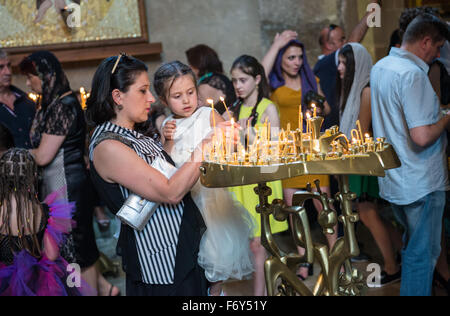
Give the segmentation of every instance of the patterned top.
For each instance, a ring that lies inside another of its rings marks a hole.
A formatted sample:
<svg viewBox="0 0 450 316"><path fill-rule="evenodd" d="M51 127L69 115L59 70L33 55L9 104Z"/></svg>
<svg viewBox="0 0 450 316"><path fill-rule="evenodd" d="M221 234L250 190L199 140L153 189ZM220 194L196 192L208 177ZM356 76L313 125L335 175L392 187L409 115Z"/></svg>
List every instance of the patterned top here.
<svg viewBox="0 0 450 316"><path fill-rule="evenodd" d="M33 148L38 148L43 134L59 136L67 136L72 125L76 117L76 113L72 109L71 105L57 101L56 99L49 107L44 110L43 108L39 109L35 117L31 130L31 139Z"/></svg>
<svg viewBox="0 0 450 316"><path fill-rule="evenodd" d="M179 231L182 220L184 208L184 201L176 205L161 204L152 217L142 232L134 231L137 251L143 283L147 284L164 285L169 285L174 283L175 262ZM159 157L166 160L162 146L151 138L145 136L135 131L124 128L108 122L106 122L94 130L89 149L89 153L91 164L93 164L93 153L98 140L103 133L113 133L121 136L131 143L132 147L139 157L151 165L154 160ZM126 187L119 186L124 199L127 199L130 192Z"/></svg>

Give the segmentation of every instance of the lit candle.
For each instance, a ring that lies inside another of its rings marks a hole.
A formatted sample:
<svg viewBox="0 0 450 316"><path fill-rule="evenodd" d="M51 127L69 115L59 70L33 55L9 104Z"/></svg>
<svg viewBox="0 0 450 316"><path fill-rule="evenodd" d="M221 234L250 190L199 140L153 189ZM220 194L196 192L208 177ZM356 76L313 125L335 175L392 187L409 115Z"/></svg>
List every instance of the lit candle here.
<svg viewBox="0 0 450 316"><path fill-rule="evenodd" d="M233 164L237 164L238 162L238 160L237 153L233 153Z"/></svg>
<svg viewBox="0 0 450 316"><path fill-rule="evenodd" d="M299 124L300 133L303 133L303 123L304 117L303 119L303 114L301 111L300 115Z"/></svg>
<svg viewBox="0 0 450 316"><path fill-rule="evenodd" d="M299 109L299 127L298 127L300 130L302 121L303 120L302 115L302 107L300 104Z"/></svg>
<svg viewBox="0 0 450 316"><path fill-rule="evenodd" d="M210 148L210 158L213 159L216 153L217 137L215 136L213 136L212 141L212 146Z"/></svg>
<svg viewBox="0 0 450 316"><path fill-rule="evenodd" d="M35 102L37 101L38 97L37 95L33 93L29 93L28 98L29 96L29 99L33 100Z"/></svg>
<svg viewBox="0 0 450 316"><path fill-rule="evenodd" d="M82 109L86 109L86 93L84 87L81 87L80 90L81 101Z"/></svg>
<svg viewBox="0 0 450 316"><path fill-rule="evenodd" d="M206 144L203 144L202 147L202 161L205 161L205 150Z"/></svg>
<svg viewBox="0 0 450 316"><path fill-rule="evenodd" d="M226 154L226 138L225 131L222 130L222 144L223 158L225 158Z"/></svg>
<svg viewBox="0 0 450 316"><path fill-rule="evenodd" d="M317 108L315 104L314 103L310 106L312 107L314 112L313 117L317 117Z"/></svg>
<svg viewBox="0 0 450 316"><path fill-rule="evenodd" d="M226 104L225 99L224 97L220 97L220 101L224 104L226 111L228 114L229 118L230 118L232 117Z"/></svg>
<svg viewBox="0 0 450 316"><path fill-rule="evenodd" d="M311 131L311 125L310 121L311 119L311 115L308 111L306 114L307 118L307 133L310 133Z"/></svg>
<svg viewBox="0 0 450 316"><path fill-rule="evenodd" d="M234 142L234 126L235 122L233 117L231 120L231 132L229 148L228 154L232 154L230 153L233 151L235 150L232 150L233 146Z"/></svg>
<svg viewBox="0 0 450 316"><path fill-rule="evenodd" d="M247 123L247 152L249 151L250 145L250 120L248 120Z"/></svg>
<svg viewBox="0 0 450 316"><path fill-rule="evenodd" d="M208 99L207 102L211 105L212 109L213 121L213 126L215 131L215 135L217 136L217 132L216 123L215 114L214 101L212 99Z"/></svg>
<svg viewBox="0 0 450 316"><path fill-rule="evenodd" d="M282 128L282 130L278 136L278 152L281 153L281 148L283 141L284 135L283 137L284 133L284 131Z"/></svg>
<svg viewBox="0 0 450 316"><path fill-rule="evenodd" d="M361 144L364 141L363 136L361 125L359 120L357 120L356 125L357 125L360 137L358 138L361 140Z"/></svg>
<svg viewBox="0 0 450 316"><path fill-rule="evenodd" d="M239 164L245 163L246 154L245 150L241 144L240 147L238 151L239 154L238 159Z"/></svg>
<svg viewBox="0 0 450 316"><path fill-rule="evenodd" d="M351 132L351 136L354 142L355 139L358 142L360 140L360 136L359 132L355 129L354 128Z"/></svg>
<svg viewBox="0 0 450 316"><path fill-rule="evenodd" d="M268 137L268 129L267 131L268 125L268 119L267 117L264 124L263 135L263 141L267 141Z"/></svg>
<svg viewBox="0 0 450 316"><path fill-rule="evenodd" d="M291 134L293 141L293 149L295 157L297 157L297 151L296 140L295 133L293 132L291 132Z"/></svg>

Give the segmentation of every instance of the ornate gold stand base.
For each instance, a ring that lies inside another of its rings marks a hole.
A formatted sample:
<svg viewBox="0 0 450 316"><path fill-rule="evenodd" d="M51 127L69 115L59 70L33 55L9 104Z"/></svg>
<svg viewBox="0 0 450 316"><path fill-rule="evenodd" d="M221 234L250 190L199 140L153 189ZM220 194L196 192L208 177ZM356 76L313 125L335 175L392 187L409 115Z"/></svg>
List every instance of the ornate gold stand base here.
<svg viewBox="0 0 450 316"><path fill-rule="evenodd" d="M269 252L271 256L265 263L266 280L269 296L284 295L290 296L301 295L326 295L330 296L349 295L360 295L364 285L362 274L351 267L350 259L360 254L355 234L355 224L359 219L358 214L352 212L352 202L356 197L349 189L348 175L355 175L384 177L387 170L398 168L401 164L393 147L381 139L375 144L368 142L352 149L351 154L337 155L334 149L330 152L331 144L338 136L335 130L330 137L322 137L319 159L309 159L304 155L292 162L270 165L230 165L211 162L204 162L201 168L202 173L201 180L203 185L210 188L238 186L259 183L255 191L259 198L260 202L256 210L261 216L262 233L261 240L263 245ZM266 183L305 175L320 175L318 174L338 175L340 193L335 196L341 205L342 213L339 219L344 229L344 236L337 241L331 250L327 245L313 242L306 212L303 206L306 200L314 199L319 201L324 208L318 217L324 234L332 234L338 222L337 213L330 206L334 202L320 191L320 183L316 180L317 194L310 189L306 192L298 192L294 195L292 207L287 207L282 200L276 200L270 205L267 198L273 193ZM269 218L272 214L277 221L286 221L291 215L293 224L292 228L295 245L306 249L303 257L297 254L283 255L274 240L271 230ZM316 285L312 291L300 281L296 274L297 269L302 262L312 264L318 262L322 268Z"/></svg>
<svg viewBox="0 0 450 316"><path fill-rule="evenodd" d="M362 274L351 266L350 259L360 254L355 234L355 224L359 219L358 214L353 213L351 205L356 196L349 191L348 176L339 176L340 192L336 197L340 202L343 214L339 219L344 228L344 236L338 240L331 251L327 245L313 242L307 214L303 204L310 199L316 199L322 204L323 209L318 218L324 234L333 234L338 221L337 214L330 206L334 202L320 191L320 183L316 180L317 193L308 192L299 192L294 195L292 207L288 207L280 200L275 200L272 204L268 204L268 198L272 193L270 188L265 184L259 184L255 191L261 201L256 211L261 214L262 236L262 244L267 249L271 256L265 263L265 270L266 282L269 296L315 296L324 295L329 296L360 295L364 285ZM272 214L277 221L286 221L291 215L293 219L293 238L296 245L306 249L304 256L293 254L282 256L279 248L275 242L271 231L269 218ZM321 272L315 287L311 290L297 277L296 272L300 264L305 263L313 264L315 260L321 267Z"/></svg>

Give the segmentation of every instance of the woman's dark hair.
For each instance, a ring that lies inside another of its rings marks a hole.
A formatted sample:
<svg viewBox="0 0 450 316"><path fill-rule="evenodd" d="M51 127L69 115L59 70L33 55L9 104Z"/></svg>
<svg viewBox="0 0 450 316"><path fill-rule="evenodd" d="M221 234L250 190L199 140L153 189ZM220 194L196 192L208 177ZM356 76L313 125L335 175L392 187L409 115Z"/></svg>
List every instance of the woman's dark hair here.
<svg viewBox="0 0 450 316"><path fill-rule="evenodd" d="M203 44L201 44L187 50L186 53L187 59L189 64L199 70L199 77L201 77L208 73L223 73L223 66L216 51L208 46Z"/></svg>
<svg viewBox="0 0 450 316"><path fill-rule="evenodd" d="M391 36L390 41L388 52L389 55L390 51L392 48L398 46L396 45L401 45L402 41L400 34L400 30L398 29L394 31Z"/></svg>
<svg viewBox="0 0 450 316"><path fill-rule="evenodd" d="M138 76L142 73L148 71L148 67L141 61L130 56L122 55L107 58L103 61L98 68L93 78L91 94L87 102L87 109L86 116L90 124L99 125L116 118L115 105L112 95L113 90L117 89L124 93L128 92L130 87L135 83ZM119 57L121 59L112 73L117 61Z"/></svg>
<svg viewBox="0 0 450 316"><path fill-rule="evenodd" d="M1 123L0 125L0 152L5 151L9 149L14 147L14 140L12 135L8 129L4 126Z"/></svg>
<svg viewBox="0 0 450 316"><path fill-rule="evenodd" d="M161 116L166 115L164 110L164 106L158 102L154 104L153 103L149 117L147 122L141 126L139 132L146 136L153 138L156 141L160 142L161 140L161 135L157 127L157 119Z"/></svg>
<svg viewBox="0 0 450 316"><path fill-rule="evenodd" d="M337 100L340 105L340 110L343 114L354 80L355 72L355 59L353 49L351 45L346 45L338 54L346 58L346 71L343 81L340 77L338 72L337 81Z"/></svg>
<svg viewBox="0 0 450 316"><path fill-rule="evenodd" d="M19 65L21 72L25 75L31 74L35 76L38 76L42 83L42 95L39 101L39 106L45 109L63 95L71 90L69 82L58 59L52 52L46 51L38 51L24 58Z"/></svg>
<svg viewBox="0 0 450 316"><path fill-rule="evenodd" d="M215 73L205 78L200 82L199 81L199 86L205 84L209 86L218 90L222 91L225 97L225 102L228 106L232 106L236 101L236 95L233 84L225 75ZM215 106L215 108L221 115L225 113L226 109L222 102L220 100Z"/></svg>
<svg viewBox="0 0 450 316"><path fill-rule="evenodd" d="M197 89L197 81L194 73L190 67L178 61L175 61L163 64L156 72L154 76L154 89L157 95L163 102L167 103L167 98L174 83L177 78L187 75L191 76L193 80L195 86Z"/></svg>
<svg viewBox="0 0 450 316"><path fill-rule="evenodd" d="M422 6L424 7L409 8L405 9L402 13L399 20L399 35L402 39L410 23L418 16L422 14L430 14L434 16L439 18L440 17L439 10L436 8L431 7L427 6Z"/></svg>
<svg viewBox="0 0 450 316"><path fill-rule="evenodd" d="M31 59L27 58L24 58L19 65L19 68L22 74L27 75L27 74L31 74L35 76L38 76L38 71L37 73L36 67Z"/></svg>
<svg viewBox="0 0 450 316"><path fill-rule="evenodd" d="M258 98L256 103L252 110L250 117L254 117L252 122L253 128L257 123L258 119L258 115L257 108L259 104L263 98L268 98L270 94L270 87L268 83L264 68L255 57L244 55L236 59L231 68L231 72L236 69L240 70L244 73L255 78L259 75L261 77L261 81L258 86ZM239 120L240 110L243 104L243 99L239 98L236 102L232 107L236 122Z"/></svg>

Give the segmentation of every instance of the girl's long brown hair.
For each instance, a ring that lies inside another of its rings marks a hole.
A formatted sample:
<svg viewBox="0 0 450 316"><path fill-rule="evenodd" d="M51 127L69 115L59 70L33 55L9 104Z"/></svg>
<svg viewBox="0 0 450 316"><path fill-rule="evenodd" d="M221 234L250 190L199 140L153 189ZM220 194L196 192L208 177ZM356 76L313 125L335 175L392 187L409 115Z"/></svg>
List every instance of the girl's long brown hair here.
<svg viewBox="0 0 450 316"><path fill-rule="evenodd" d="M263 98L268 98L270 93L270 87L267 80L264 68L257 59L251 56L247 55L243 55L236 59L232 66L231 72L235 69L239 69L244 73L255 78L259 75L261 77L261 81L258 86L258 97L257 101L252 110L250 117L253 117L252 125L253 127L257 124L258 118L257 109L259 104ZM244 99L238 99L232 108L233 113L236 121L239 121L240 110L243 104Z"/></svg>
<svg viewBox="0 0 450 316"><path fill-rule="evenodd" d="M17 237L20 249L25 249L29 251L32 256L41 257L41 249L39 241L37 237L38 231L43 218L43 208L37 196L37 166L33 158L27 150L14 148L9 150L0 157L0 235L8 238ZM11 223L17 222L18 234L11 229ZM15 218L12 217L15 208ZM31 245L27 237L31 238Z"/></svg>

